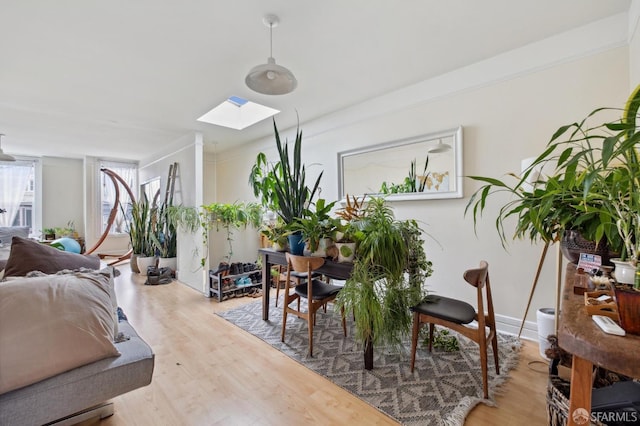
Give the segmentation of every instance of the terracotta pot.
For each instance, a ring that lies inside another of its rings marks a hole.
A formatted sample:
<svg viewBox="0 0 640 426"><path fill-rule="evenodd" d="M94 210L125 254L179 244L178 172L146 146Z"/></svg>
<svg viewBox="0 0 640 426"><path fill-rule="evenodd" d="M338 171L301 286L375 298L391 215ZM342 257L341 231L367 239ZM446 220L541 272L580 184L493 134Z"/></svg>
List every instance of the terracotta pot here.
<svg viewBox="0 0 640 426"><path fill-rule="evenodd" d="M615 295L621 327L628 333L638 335L640 335L640 291L635 290L629 286L614 285Z"/></svg>

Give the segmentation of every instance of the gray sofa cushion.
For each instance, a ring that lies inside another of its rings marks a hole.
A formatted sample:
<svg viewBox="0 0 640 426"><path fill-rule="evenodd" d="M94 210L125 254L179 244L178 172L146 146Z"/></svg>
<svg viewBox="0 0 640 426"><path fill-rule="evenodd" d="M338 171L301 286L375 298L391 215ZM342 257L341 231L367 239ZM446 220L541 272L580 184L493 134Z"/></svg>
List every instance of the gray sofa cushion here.
<svg viewBox="0 0 640 426"><path fill-rule="evenodd" d="M131 338L115 345L122 356L108 358L80 367L28 386L0 395L0 425L41 425L75 413L137 388L145 386L151 382L154 365L154 355L150 347L138 335L128 322L122 320L119 324L120 331Z"/></svg>

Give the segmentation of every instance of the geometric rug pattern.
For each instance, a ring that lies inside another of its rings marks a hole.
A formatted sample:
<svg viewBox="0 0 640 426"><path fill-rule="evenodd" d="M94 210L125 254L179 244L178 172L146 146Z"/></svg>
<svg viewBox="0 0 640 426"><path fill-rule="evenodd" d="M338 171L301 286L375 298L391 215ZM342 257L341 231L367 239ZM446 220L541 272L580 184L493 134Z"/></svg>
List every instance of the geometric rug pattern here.
<svg viewBox="0 0 640 426"><path fill-rule="evenodd" d="M312 370L318 373L404 425L462 425L468 412L480 402L493 405L492 400L482 400L482 380L478 345L462 336L457 335L461 351L447 352L436 349L430 354L425 347L418 347L414 372L410 373L410 337L407 338L402 352L376 347L374 351L374 369L370 371L364 370L362 346L353 341L353 323L347 319L347 338L343 336L339 315L334 315L330 304L326 313L318 311L314 333L314 357L307 356L308 342L306 322L292 315L288 316L285 343L281 342L282 307L271 306L269 321L262 321L261 299L234 309L217 314L231 323L257 337ZM500 375L496 377L492 349L488 353L490 399L507 377L508 371L516 365L520 344L517 337L499 333L498 338L499 343Z"/></svg>

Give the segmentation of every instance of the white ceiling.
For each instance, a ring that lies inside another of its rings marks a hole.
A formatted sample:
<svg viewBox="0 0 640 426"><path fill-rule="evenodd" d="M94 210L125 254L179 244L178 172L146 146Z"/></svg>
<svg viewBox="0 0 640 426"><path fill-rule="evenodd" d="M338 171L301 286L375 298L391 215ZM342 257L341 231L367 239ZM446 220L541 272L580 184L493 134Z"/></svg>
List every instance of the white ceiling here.
<svg viewBox="0 0 640 426"><path fill-rule="evenodd" d="M629 10L630 0L539 0L526 2L509 0L404 0L400 1L366 0L243 0L239 1L205 0L1 0L0 17L0 133L7 134L1 143L5 153L70 157L94 156L115 158L144 159L177 143L179 138L193 131L203 131L206 144L220 150L265 137L273 132L270 119L241 131L196 122L197 118L233 94L283 111L275 117L281 129L295 125L297 111L303 123L409 85L550 36ZM246 87L243 79L251 67L266 62L269 51L269 32L261 20L266 13L276 13L282 22L274 30L273 53L277 63L290 69L300 82L297 89L289 95L271 96L256 94Z"/></svg>

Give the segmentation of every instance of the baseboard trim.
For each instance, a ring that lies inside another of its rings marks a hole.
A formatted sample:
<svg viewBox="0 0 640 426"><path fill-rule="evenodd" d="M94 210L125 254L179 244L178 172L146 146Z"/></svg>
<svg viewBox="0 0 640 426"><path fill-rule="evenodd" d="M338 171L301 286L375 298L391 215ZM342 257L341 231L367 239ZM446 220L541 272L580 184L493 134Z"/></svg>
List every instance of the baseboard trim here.
<svg viewBox="0 0 640 426"><path fill-rule="evenodd" d="M518 335L522 321L521 319L495 314L496 322L496 327L498 331L508 334L514 335ZM538 331L536 322L529 321L525 321L520 338L538 342Z"/></svg>

